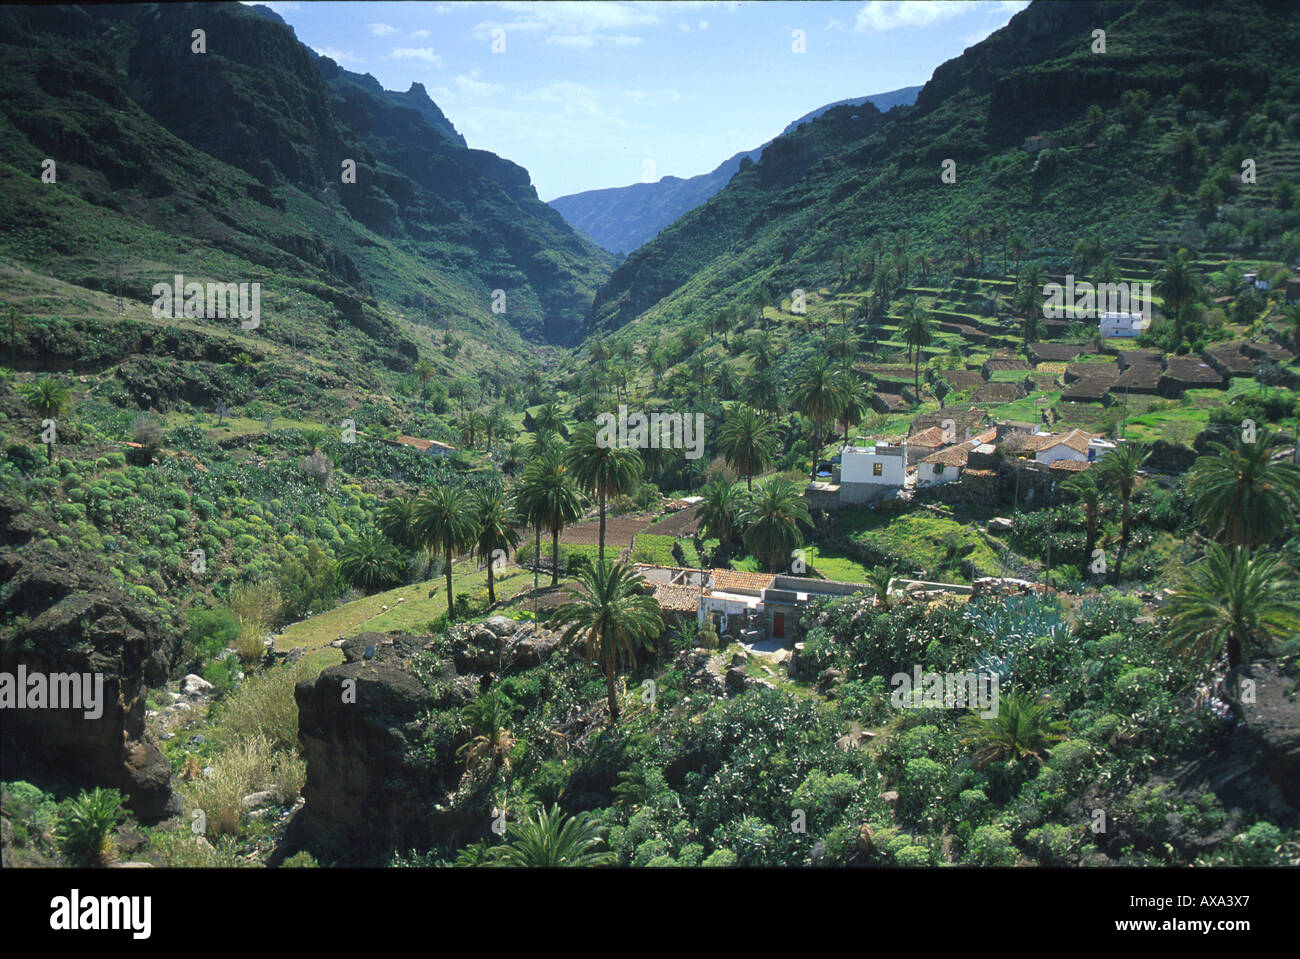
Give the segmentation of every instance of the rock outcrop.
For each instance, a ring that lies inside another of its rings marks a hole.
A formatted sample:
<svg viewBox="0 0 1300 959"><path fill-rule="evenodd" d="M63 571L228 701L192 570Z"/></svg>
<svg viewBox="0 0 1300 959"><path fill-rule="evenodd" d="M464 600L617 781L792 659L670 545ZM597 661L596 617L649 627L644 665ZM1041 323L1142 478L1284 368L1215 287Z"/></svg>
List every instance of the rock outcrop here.
<svg viewBox="0 0 1300 959"><path fill-rule="evenodd" d="M467 821L465 814L447 808L447 801L461 786L466 764L457 751L469 737L460 727L430 729L425 715L432 709L444 710L468 704L496 677L540 664L559 644L559 635L497 616L485 624L454 627L447 639L401 633L360 635L341 644L345 662L297 685L295 693L299 711L299 738L306 764L305 805L296 816L281 855L303 847L324 858L349 864L376 863L389 851L428 848L440 836L480 832L488 819Z"/></svg>
<svg viewBox="0 0 1300 959"><path fill-rule="evenodd" d="M26 675L89 674L92 683L89 693L102 678L98 716L75 708L6 708L0 726L0 774L5 780L26 779L35 782L66 781L77 786L118 788L124 792L136 817L151 822L180 811L179 799L171 789L169 765L145 724L147 690L166 681L170 648L160 620L137 603L85 554L72 555L36 544L28 544L21 553L7 548L0 556L0 620L7 624L0 632L0 670L16 679L21 669ZM5 541L11 546L27 537L6 527ZM24 511L6 506L0 515L16 519Z"/></svg>

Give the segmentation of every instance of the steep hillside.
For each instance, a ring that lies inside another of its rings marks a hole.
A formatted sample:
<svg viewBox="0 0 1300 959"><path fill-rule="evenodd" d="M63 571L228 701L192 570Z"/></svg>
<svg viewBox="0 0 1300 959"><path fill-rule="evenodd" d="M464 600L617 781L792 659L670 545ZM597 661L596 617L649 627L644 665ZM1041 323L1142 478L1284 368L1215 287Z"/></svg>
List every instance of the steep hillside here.
<svg viewBox="0 0 1300 959"><path fill-rule="evenodd" d="M279 19L237 5L143 6L60 9L10 8L0 14L0 51L5 63L0 174L5 184L0 220L0 254L58 278L102 289L121 261L123 296L148 301L153 283L179 272L201 279L261 281L273 312L300 295L327 304L372 302L349 309L365 333L390 327L397 314L482 336L485 343L570 340L578 330L593 289L607 275L611 260L538 200L525 170L486 151L471 150L418 85L396 94L309 51ZM191 52L195 17L205 25L207 53ZM58 164L55 184L39 179L46 157ZM492 290L506 293L505 312L492 313ZM356 183L342 182L347 160L356 161Z"/></svg>
<svg viewBox="0 0 1300 959"><path fill-rule="evenodd" d="M666 176L658 181L567 195L550 201L550 205L560 212L568 222L591 237L604 248L614 252L627 253L640 247L683 214L705 202L725 186L746 160L757 161L771 140L754 149L737 153L708 173L689 178ZM912 103L921 87L908 87L885 93L827 104L794 121L784 129L786 133L836 107L872 104L881 111Z"/></svg>
<svg viewBox="0 0 1300 959"><path fill-rule="evenodd" d="M1164 4L1039 2L1014 17L1007 26L938 68L911 108L853 120L850 108L838 108L773 142L759 162L738 173L720 193L673 224L622 264L596 298L591 330L610 331L642 317L658 321L747 302L761 285L777 304L793 290L850 281L850 264L870 241L902 239L907 257L923 255L948 277L989 254L1001 262L1011 235L1024 237L1029 258L1063 265L1080 236L1093 233L1123 252L1155 237L1195 246L1204 242L1216 216L1263 218L1262 236L1281 236L1296 226L1289 199L1275 200L1300 134L1295 105L1300 83L1294 51L1300 43L1300 21L1293 4ZM1244 185L1240 176L1244 157L1257 160L1257 183ZM1107 30L1107 52L1092 53L1094 29ZM1046 136L1051 148L1030 152L1028 137ZM953 160L951 184L941 179L944 160Z"/></svg>

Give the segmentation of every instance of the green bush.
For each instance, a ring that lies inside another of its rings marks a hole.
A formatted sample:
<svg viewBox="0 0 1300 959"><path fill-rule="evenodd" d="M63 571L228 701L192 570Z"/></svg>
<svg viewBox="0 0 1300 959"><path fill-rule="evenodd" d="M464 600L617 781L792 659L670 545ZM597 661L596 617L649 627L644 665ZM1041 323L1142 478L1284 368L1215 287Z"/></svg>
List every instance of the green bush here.
<svg viewBox="0 0 1300 959"><path fill-rule="evenodd" d="M60 808L57 835L66 856L75 864L81 866L94 866L113 861L115 854L114 844L110 835L117 823L126 816L121 795L116 789L97 788L90 792L84 790L74 799L67 800Z"/></svg>

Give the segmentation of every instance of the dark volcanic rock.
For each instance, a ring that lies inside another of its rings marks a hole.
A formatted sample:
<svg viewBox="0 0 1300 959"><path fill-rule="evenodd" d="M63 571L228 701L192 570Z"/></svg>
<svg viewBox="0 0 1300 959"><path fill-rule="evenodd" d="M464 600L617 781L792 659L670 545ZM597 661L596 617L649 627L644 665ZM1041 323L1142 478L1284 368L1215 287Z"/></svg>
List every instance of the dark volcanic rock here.
<svg viewBox="0 0 1300 959"><path fill-rule="evenodd" d="M145 725L145 700L148 688L166 681L170 648L160 620L137 604L85 554L74 555L30 546L23 555L9 550L0 555L0 620L13 624L0 631L0 671L16 676L21 665L28 674L85 673L102 678L101 715L87 719L83 709L6 709L0 731L0 774L4 779L59 780L79 786L101 786L122 789L134 814L142 820L153 821L180 811L179 799L170 788L170 767Z"/></svg>
<svg viewBox="0 0 1300 959"><path fill-rule="evenodd" d="M547 657L559 644L559 636L527 625L511 631L494 624L507 638L482 625L455 626L446 640L405 634L364 633L341 644L345 662L297 685L295 695L299 710L299 738L306 764L305 805L295 817L283 853L300 847L349 864L377 863L387 851L429 847L439 835L481 832L488 819L446 809L447 800L461 786L466 764L457 751L469 735L457 725L426 738L426 715L431 709L448 710L469 704L496 674L534 666Z"/></svg>

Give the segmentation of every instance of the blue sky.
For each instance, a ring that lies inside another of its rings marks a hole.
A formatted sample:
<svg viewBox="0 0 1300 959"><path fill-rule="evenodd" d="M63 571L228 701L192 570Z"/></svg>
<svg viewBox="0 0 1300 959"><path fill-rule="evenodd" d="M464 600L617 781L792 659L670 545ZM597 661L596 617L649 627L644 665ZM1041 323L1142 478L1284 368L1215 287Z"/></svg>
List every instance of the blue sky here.
<svg viewBox="0 0 1300 959"><path fill-rule="evenodd" d="M351 70L372 74L388 89L405 90L420 81L472 147L490 150L526 167L541 199L672 175L686 177L706 172L734 153L754 148L779 133L790 121L828 102L925 83L936 67L1003 25L1028 2L935 2L931 0L800 2L560 2L269 2L306 44ZM805 52L795 53L795 30L803 31Z"/></svg>

